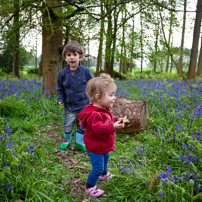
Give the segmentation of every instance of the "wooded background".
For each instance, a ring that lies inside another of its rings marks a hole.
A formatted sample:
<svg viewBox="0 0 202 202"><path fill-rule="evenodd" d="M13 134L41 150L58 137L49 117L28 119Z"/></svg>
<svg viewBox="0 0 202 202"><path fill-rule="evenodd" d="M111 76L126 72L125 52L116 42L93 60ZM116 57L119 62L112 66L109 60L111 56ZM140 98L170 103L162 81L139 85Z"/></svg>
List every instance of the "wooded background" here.
<svg viewBox="0 0 202 202"><path fill-rule="evenodd" d="M96 40L99 47L97 55L97 62L96 71L100 71L103 66L105 72L113 76L113 70L114 62L118 60L119 66L119 73L127 74L127 70L131 72L135 64L135 59L140 59L140 71L143 72L143 59L147 58L155 71L160 67L162 71L165 66L165 72L171 72L174 65L177 68L178 74L183 73L183 68L188 66L187 79L195 79L196 75L201 75L202 71L202 47L199 52L199 45L202 10L202 0L198 0L194 10L187 10L188 0L130 0L62 0L8 0L6 1L1 1L0 10L0 25L1 29L0 38L1 42L0 57L0 68L8 69L12 66L12 76L20 78L19 71L20 66L23 62L23 51L26 52L22 45L22 40L32 29L42 34L42 53L39 71L39 77L43 76L43 88L51 92L56 92L56 84L58 73L62 69L63 59L61 53L64 45L70 41L75 40L81 44L86 49L90 50L90 40ZM192 48L191 50L185 49L184 44L187 23L187 14L191 12L195 13ZM182 23L180 35L181 41L180 47L176 47L173 43L173 32L180 24L176 16L179 12L183 13ZM138 29L135 25L137 18L139 23ZM90 63L90 55L85 55ZM89 34L90 31L94 33L93 36Z"/></svg>

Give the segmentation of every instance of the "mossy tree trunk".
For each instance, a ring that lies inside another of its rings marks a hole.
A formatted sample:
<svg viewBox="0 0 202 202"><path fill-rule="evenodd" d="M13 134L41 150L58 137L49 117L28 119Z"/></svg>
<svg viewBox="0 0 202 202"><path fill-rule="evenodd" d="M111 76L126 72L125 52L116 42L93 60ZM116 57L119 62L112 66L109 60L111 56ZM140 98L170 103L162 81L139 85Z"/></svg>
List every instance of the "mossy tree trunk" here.
<svg viewBox="0 0 202 202"><path fill-rule="evenodd" d="M15 0L13 1L14 3L14 9L15 7L14 16L13 28L15 31L13 33L13 41L14 39L13 48L13 68L12 75L13 77L17 77L20 78L19 69L19 65L20 49L19 51L20 45L19 46L20 40L20 35L19 18L19 0Z"/></svg>
<svg viewBox="0 0 202 202"><path fill-rule="evenodd" d="M47 2L48 3L43 2L43 6L44 10L43 15L42 39L42 59L43 83L43 90L47 90L52 93L56 93L57 79L58 74L59 72L62 68L62 57L61 53L62 47L62 20L55 14L57 13L61 13L62 11L59 1L50 0L45 2Z"/></svg>

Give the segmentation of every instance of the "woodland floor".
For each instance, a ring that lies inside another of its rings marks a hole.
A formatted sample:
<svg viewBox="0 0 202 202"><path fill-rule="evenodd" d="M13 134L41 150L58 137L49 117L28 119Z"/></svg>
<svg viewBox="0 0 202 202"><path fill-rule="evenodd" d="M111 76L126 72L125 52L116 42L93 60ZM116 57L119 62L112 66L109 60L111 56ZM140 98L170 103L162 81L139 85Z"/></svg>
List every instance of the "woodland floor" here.
<svg viewBox="0 0 202 202"><path fill-rule="evenodd" d="M89 158L87 154L76 150L74 148L74 136L73 134L71 145L66 150L62 150L58 149L60 145L62 142L62 138L63 138L61 134L58 134L57 129L59 127L51 128L51 125L46 127L50 127L50 129L45 129L43 128L40 132L44 133L43 134L43 139L48 137L48 138L52 139L55 144L55 146L53 143L53 150L49 151L45 151L51 155L55 155L57 156L56 160L49 161L50 163L57 164L61 164L63 168L69 177L66 181L58 181L58 185L59 184L63 185L66 184L68 188L68 190L63 190L65 193L72 196L72 201L87 202L91 201L91 199L95 199L96 198L90 196L85 193L84 189L86 181L87 178L90 171L90 167L89 166L90 162ZM98 181L99 188L103 189L102 188L102 184L101 185ZM106 182L102 182L100 183L105 183Z"/></svg>

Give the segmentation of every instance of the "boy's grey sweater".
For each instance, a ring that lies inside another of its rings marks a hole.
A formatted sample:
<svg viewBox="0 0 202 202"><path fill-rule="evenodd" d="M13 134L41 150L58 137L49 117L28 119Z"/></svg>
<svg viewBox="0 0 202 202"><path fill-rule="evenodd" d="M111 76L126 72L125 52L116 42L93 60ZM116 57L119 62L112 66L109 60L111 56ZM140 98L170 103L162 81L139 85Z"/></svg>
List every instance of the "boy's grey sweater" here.
<svg viewBox="0 0 202 202"><path fill-rule="evenodd" d="M87 81L94 77L93 76L92 72L86 67L80 64L76 71L72 73L68 64L64 69L59 72L57 82L57 102L63 102L67 108L69 108L70 111L74 111L82 109L88 104L89 104L89 100L85 92L86 90Z"/></svg>

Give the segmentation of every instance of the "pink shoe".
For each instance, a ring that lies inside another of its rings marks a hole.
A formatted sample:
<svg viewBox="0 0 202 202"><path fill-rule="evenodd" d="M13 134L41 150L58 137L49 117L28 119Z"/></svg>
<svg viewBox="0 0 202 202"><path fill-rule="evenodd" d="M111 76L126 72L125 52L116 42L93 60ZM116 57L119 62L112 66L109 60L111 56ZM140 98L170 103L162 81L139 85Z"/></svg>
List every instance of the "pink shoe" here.
<svg viewBox="0 0 202 202"><path fill-rule="evenodd" d="M95 186L90 188L85 188L85 193L86 193L90 195L95 197L99 197L103 195L104 193L104 191L100 189L95 189L98 187Z"/></svg>
<svg viewBox="0 0 202 202"><path fill-rule="evenodd" d="M116 175L110 174L108 171L106 175L101 175L100 174L99 179L103 181L110 179L114 176Z"/></svg>

